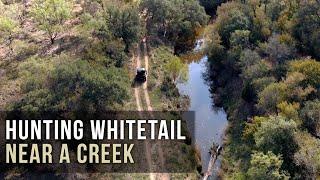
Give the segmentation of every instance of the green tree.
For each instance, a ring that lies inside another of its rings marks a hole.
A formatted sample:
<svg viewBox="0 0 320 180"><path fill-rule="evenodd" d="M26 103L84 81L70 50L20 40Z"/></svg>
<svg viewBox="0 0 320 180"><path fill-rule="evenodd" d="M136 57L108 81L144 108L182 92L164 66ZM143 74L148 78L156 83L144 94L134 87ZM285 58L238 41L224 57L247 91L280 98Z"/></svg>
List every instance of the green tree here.
<svg viewBox="0 0 320 180"><path fill-rule="evenodd" d="M276 154L282 154L284 158L284 161L286 165L286 168L290 168L291 164L290 163L293 158L293 156L296 151L298 147L296 142L294 138L297 130L297 124L292 120L287 120L280 116L272 116L266 121L262 121L260 126L258 127L256 132L254 133L254 137L257 147L261 150L265 152L271 151Z"/></svg>
<svg viewBox="0 0 320 180"><path fill-rule="evenodd" d="M11 53L13 52L12 43L19 30L19 26L17 22L12 19L8 17L2 16L0 16L0 41L1 43L5 43L9 48Z"/></svg>
<svg viewBox="0 0 320 180"><path fill-rule="evenodd" d="M147 33L150 36L163 40L168 41L174 45L177 51L182 51L189 48L193 46L197 32L197 30L206 24L208 20L208 17L205 12L204 8L200 5L198 1L194 0L143 0L140 6L142 10L145 14Z"/></svg>
<svg viewBox="0 0 320 180"><path fill-rule="evenodd" d="M259 94L258 107L259 107L268 112L276 112L278 104L284 101L288 98L288 93L287 95L288 89L288 88L286 84L282 83L273 83L269 85L260 93Z"/></svg>
<svg viewBox="0 0 320 180"><path fill-rule="evenodd" d="M294 103L292 104L285 101L286 102L283 102L277 105L277 106L279 110L279 115L285 117L285 118L295 120L295 121L299 120L299 115L298 111L300 107L301 106L297 103Z"/></svg>
<svg viewBox="0 0 320 180"><path fill-rule="evenodd" d="M281 168L283 161L280 156L278 156L269 151L265 154L261 152L254 152L251 157L250 166L250 167L247 173L248 179L257 180L279 180L290 179L290 175L289 177L286 172L282 171Z"/></svg>
<svg viewBox="0 0 320 180"><path fill-rule="evenodd" d="M237 47L242 50L243 49L248 48L250 44L249 39L250 35L250 31L248 30L235 30L231 35L230 40L230 44L232 48L237 48Z"/></svg>
<svg viewBox="0 0 320 180"><path fill-rule="evenodd" d="M137 42L140 38L141 27L139 13L137 8L132 6L124 7L126 8L121 8L113 6L108 6L107 8L105 17L109 28L113 35L118 38L122 38L126 46L126 50L127 52L132 45L132 44Z"/></svg>
<svg viewBox="0 0 320 180"><path fill-rule="evenodd" d="M253 80L252 83L257 94L258 94L269 85L276 82L276 79L275 78L271 76L272 77L268 76L266 76L264 77L258 78Z"/></svg>
<svg viewBox="0 0 320 180"><path fill-rule="evenodd" d="M222 44L221 38L219 34L215 32L211 29L210 28L210 33L206 39L207 39L207 43L206 52L208 52L208 56L209 56L211 61L218 62L220 62L219 63L223 61L225 57L225 48Z"/></svg>
<svg viewBox="0 0 320 180"><path fill-rule="evenodd" d="M50 40L51 44L53 44L59 33L64 31L66 28L66 24L64 23L72 17L72 2L74 1L68 0L37 0L32 3L34 3L32 8L31 15L35 21L38 25L39 28L47 33Z"/></svg>
<svg viewBox="0 0 320 180"><path fill-rule="evenodd" d="M223 44L227 47L229 47L229 40L231 36L231 34L237 30L249 30L251 25L251 23L247 12L242 5L236 2L232 2L230 3L222 4L218 9L217 14L218 16L216 20L216 27L218 32L221 37Z"/></svg>
<svg viewBox="0 0 320 180"><path fill-rule="evenodd" d="M109 67L114 65L117 67L122 67L128 59L128 51L131 46L137 39L138 34L128 36L124 37L126 33L121 29L122 27L125 29L130 28L130 22L127 23L127 25L123 25L121 21L115 24L111 23L111 18L112 21L116 18L115 15L110 16L111 11L117 11L116 15L117 14L121 14L123 10L116 10L116 7L112 6L105 5L106 10L102 10L94 16L86 13L81 16L82 23L78 28L82 36L88 40L88 42L84 52L85 52L85 58L89 60L102 62L105 66ZM99 40L92 40L92 36Z"/></svg>
<svg viewBox="0 0 320 180"><path fill-rule="evenodd" d="M13 53L14 47L13 48L15 38L18 36L21 31L20 25L21 23L21 18L22 14L21 11L21 6L17 3L16 3L5 5L1 2L0 3L0 44L4 44L9 47L10 51L10 53Z"/></svg>
<svg viewBox="0 0 320 180"><path fill-rule="evenodd" d="M173 56L166 65L165 68L169 76L174 83L178 80L182 80L182 81L186 80L188 73L188 68L187 64L183 63L181 59L179 57Z"/></svg>
<svg viewBox="0 0 320 180"><path fill-rule="evenodd" d="M320 58L320 54L317 48L320 46L318 46L320 39L316 37L319 37L320 23L319 11L320 9L319 2L315 1L307 1L304 3L302 3L297 12L295 15L295 24L293 29L294 31L295 37L301 41L301 42L300 46L303 51L312 54L315 58Z"/></svg>
<svg viewBox="0 0 320 180"><path fill-rule="evenodd" d="M306 77L305 75L299 72L292 72L288 73L285 80L282 81L287 85L288 89L287 93L291 100L294 101L298 102L302 102L307 99L308 96L312 93L316 91L311 85L308 85L304 86L303 83L305 81Z"/></svg>
<svg viewBox="0 0 320 180"><path fill-rule="evenodd" d="M271 20L265 13L261 5L261 1L251 0L250 2L254 4L252 8L253 10L253 17L251 14L252 21L253 23L251 31L251 41L255 43L256 42L263 41L261 42L266 41L271 34Z"/></svg>
<svg viewBox="0 0 320 180"><path fill-rule="evenodd" d="M22 91L24 94L23 101L19 102L15 105L15 109L26 111L57 111L61 110L66 111L74 111L86 109L89 110L109 110L122 104L129 98L127 88L129 80L124 70L112 67L106 68L100 65L93 65L88 63L88 61L76 59L76 60L64 55L63 55L53 59L43 59L35 58L25 63L21 70L24 78L24 82L22 85ZM37 68L33 67L36 63Z"/></svg>
<svg viewBox="0 0 320 180"><path fill-rule="evenodd" d="M261 117L257 116L252 119L252 122L250 122L246 123L244 130L242 134L242 136L246 139L250 139L248 140L254 139L254 135L259 127L260 127L262 122L265 121L269 120L268 119L267 117Z"/></svg>
<svg viewBox="0 0 320 180"><path fill-rule="evenodd" d="M297 72L302 73L305 77L304 81L303 81L305 86L310 85L316 88L319 88L320 86L320 62L318 62L312 59L308 59L306 58L304 59L296 60L290 63L289 71L293 72Z"/></svg>

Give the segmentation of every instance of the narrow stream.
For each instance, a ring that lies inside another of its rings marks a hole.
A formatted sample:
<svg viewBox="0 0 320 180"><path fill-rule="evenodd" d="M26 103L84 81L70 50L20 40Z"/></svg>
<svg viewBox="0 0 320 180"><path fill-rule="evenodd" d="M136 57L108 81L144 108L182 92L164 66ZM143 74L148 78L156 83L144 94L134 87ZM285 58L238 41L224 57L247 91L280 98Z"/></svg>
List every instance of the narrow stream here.
<svg viewBox="0 0 320 180"><path fill-rule="evenodd" d="M225 112L222 108L216 108L210 94L208 85L206 83L203 75L206 71L206 64L209 57L205 56L200 59L196 59L189 63L189 77L187 82L183 83L179 83L177 86L181 94L189 96L190 100L190 111L195 111L195 142L197 146L201 152L202 166L203 171L206 171L207 169L210 158L209 150L213 143L213 142L217 143L221 145L225 129L227 125L227 116ZM195 51L199 50L201 42L198 41Z"/></svg>

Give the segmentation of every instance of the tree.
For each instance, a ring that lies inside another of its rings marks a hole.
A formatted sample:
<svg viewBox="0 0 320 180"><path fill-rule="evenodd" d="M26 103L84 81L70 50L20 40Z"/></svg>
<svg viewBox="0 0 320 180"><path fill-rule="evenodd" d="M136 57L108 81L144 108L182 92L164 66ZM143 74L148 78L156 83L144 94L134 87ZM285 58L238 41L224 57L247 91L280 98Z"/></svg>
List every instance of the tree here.
<svg viewBox="0 0 320 180"><path fill-rule="evenodd" d="M303 122L304 126L308 129L310 133L318 137L320 137L320 111L319 113L320 105L320 100L317 99L313 101L309 101L305 102L305 105L301 111L301 115Z"/></svg>
<svg viewBox="0 0 320 180"><path fill-rule="evenodd" d="M250 81L255 79L262 78L268 75L269 74L271 69L269 64L264 60L263 61L259 54L255 51L249 50L250 49L246 49L242 51L240 55L239 62L237 63L240 68L242 72L241 74L245 79Z"/></svg>
<svg viewBox="0 0 320 180"><path fill-rule="evenodd" d="M230 44L232 48L237 48L237 47L242 50L243 49L248 48L250 43L249 41L250 33L252 33L248 30L235 30L231 35L230 40Z"/></svg>
<svg viewBox="0 0 320 180"><path fill-rule="evenodd" d="M180 52L193 47L196 35L197 35L197 30L206 24L208 20L208 17L205 12L204 8L200 5L198 1L194 0L143 0L140 5L142 10L145 14L147 33L148 35L162 40L167 41L174 45L176 52Z"/></svg>
<svg viewBox="0 0 320 180"><path fill-rule="evenodd" d="M121 8L113 6L108 6L107 8L105 17L109 28L113 35L118 38L122 38L126 46L125 50L128 52L129 49L133 43L137 42L140 38L141 27L139 13L137 8L129 6L130 7Z"/></svg>
<svg viewBox="0 0 320 180"><path fill-rule="evenodd" d="M233 3L229 3L223 4L219 7L217 12L218 16L216 20L216 27L218 32L221 37L223 44L227 47L229 47L229 40L231 36L232 33L237 30L250 30L251 23L246 11L241 4L240 4L236 2L231 2Z"/></svg>
<svg viewBox="0 0 320 180"><path fill-rule="evenodd" d="M13 53L13 42L16 37L19 33L21 29L20 28L20 21L21 11L20 7L16 3L14 4L5 5L0 2L0 43L3 43L10 48L10 53Z"/></svg>
<svg viewBox="0 0 320 180"><path fill-rule="evenodd" d="M129 81L124 70L112 67L106 68L100 65L92 65L88 63L88 61L77 59L76 60L64 55L63 55L53 59L40 59L38 58L32 59L25 63L21 70L24 75L24 82L22 85L22 91L24 94L23 100L15 105L14 109L33 112L34 111L62 111L101 110L109 110L122 104L129 98L127 88ZM37 65L35 69L34 63Z"/></svg>
<svg viewBox="0 0 320 180"><path fill-rule="evenodd" d="M1 43L5 43L9 48L11 53L13 52L12 43L14 39L14 38L17 33L19 29L17 22L12 19L8 17L2 16L0 16L0 41Z"/></svg>
<svg viewBox="0 0 320 180"><path fill-rule="evenodd" d="M288 88L286 84L282 83L272 83L266 87L258 96L259 98L258 103L258 107L259 107L268 112L276 112L278 104L284 101L288 98L288 93L287 95Z"/></svg>
<svg viewBox="0 0 320 180"><path fill-rule="evenodd" d="M168 73L172 81L173 82L175 83L178 79L183 80L187 79L188 67L185 63L183 63L179 57L173 56L166 65L166 70Z"/></svg>
<svg viewBox="0 0 320 180"><path fill-rule="evenodd" d="M291 62L289 66L289 71L293 72L297 72L301 73L305 76L305 80L303 81L305 86L310 85L316 88L319 88L320 86L320 62L318 62L312 59L305 58L305 59L296 60Z"/></svg>
<svg viewBox="0 0 320 180"><path fill-rule="evenodd" d="M290 179L290 175L289 177L286 172L282 171L281 168L283 161L280 156L278 156L269 151L265 154L262 152L254 152L251 157L250 166L250 167L247 173L248 179L253 180L277 180Z"/></svg>
<svg viewBox="0 0 320 180"><path fill-rule="evenodd" d="M268 117L261 117L257 116L252 119L252 122L247 122L245 126L244 130L242 134L243 137L248 140L254 140L254 135L259 127L260 127L262 122L268 120Z"/></svg>
<svg viewBox="0 0 320 180"><path fill-rule="evenodd" d="M286 102L283 102L277 105L277 106L279 110L279 115L288 119L291 119L296 121L299 120L299 115L298 111L300 107L300 104L296 103L292 103L292 104L285 101Z"/></svg>
<svg viewBox="0 0 320 180"><path fill-rule="evenodd" d="M298 147L294 137L297 130L297 124L292 120L287 120L280 116L272 116L266 121L262 121L260 126L259 126L254 134L255 143L259 149L265 152L271 151L276 154L281 154L283 155L286 168L290 169L291 164L290 163L293 158L293 156L296 151Z"/></svg>
<svg viewBox="0 0 320 180"><path fill-rule="evenodd" d="M288 73L285 80L282 81L287 85L288 89L287 93L291 100L294 101L298 102L302 102L307 99L308 96L316 90L311 86L309 85L304 86L303 83L305 81L306 77L305 75L299 72L292 72Z"/></svg>
<svg viewBox="0 0 320 180"><path fill-rule="evenodd" d="M297 133L295 138L296 138L300 148L299 149L294 155L294 160L295 164L299 167L299 170L301 175L296 178L305 179L317 179L320 173L320 140L313 137L309 134L306 132L300 132L298 133Z"/></svg>
<svg viewBox="0 0 320 180"><path fill-rule="evenodd" d="M271 76L272 77L268 76L266 76L264 77L258 78L253 80L252 83L257 94L258 94L269 85L276 82L276 79L275 78Z"/></svg>
<svg viewBox="0 0 320 180"><path fill-rule="evenodd" d="M315 1L307 1L301 5L295 15L295 24L293 30L294 30L294 34L297 39L301 41L300 48L305 52L312 54L315 58L320 58L320 54L317 50L320 39L316 37L319 37L320 22L319 11L320 9L319 2Z"/></svg>
<svg viewBox="0 0 320 180"><path fill-rule="evenodd" d="M287 60L292 59L295 55L295 51L294 46L290 46L284 42L281 42L280 40L280 36L278 35L274 35L269 38L266 49L266 53L269 57L271 61L277 64L282 64Z"/></svg>
<svg viewBox="0 0 320 180"><path fill-rule="evenodd" d="M254 4L253 11L253 16L251 17L253 22L253 25L251 31L251 42L255 43L260 41L261 42L266 41L271 34L271 19L267 16L263 10L263 8L259 5L261 1L259 2L260 1L251 0L250 2Z"/></svg>
<svg viewBox="0 0 320 180"><path fill-rule="evenodd" d="M105 5L106 10L102 10L94 16L86 13L81 16L82 24L80 27L80 31L81 35L89 41L85 50L85 58L89 60L102 62L107 67L114 65L117 67L122 67L128 59L128 52L133 43L138 42L138 37L140 33L136 31L140 24L132 23L130 19L128 23L123 18L124 11L120 6L117 10L117 7ZM92 40L92 36L99 40ZM117 18L123 19L123 21L117 20Z"/></svg>
<svg viewBox="0 0 320 180"><path fill-rule="evenodd" d="M66 26L65 22L70 19L71 19L72 15L72 2L74 1L68 0L36 0L32 8L31 15L35 21L38 25L39 29L44 31L47 33L50 40L51 44L53 44L59 33L64 31L65 28L66 30Z"/></svg>
<svg viewBox="0 0 320 180"><path fill-rule="evenodd" d="M208 55L212 61L217 62L221 62L224 60L225 56L225 47L220 43L222 43L221 38L218 33L217 33L212 30L210 30L210 33L206 39L207 39L207 43L206 52L208 52Z"/></svg>

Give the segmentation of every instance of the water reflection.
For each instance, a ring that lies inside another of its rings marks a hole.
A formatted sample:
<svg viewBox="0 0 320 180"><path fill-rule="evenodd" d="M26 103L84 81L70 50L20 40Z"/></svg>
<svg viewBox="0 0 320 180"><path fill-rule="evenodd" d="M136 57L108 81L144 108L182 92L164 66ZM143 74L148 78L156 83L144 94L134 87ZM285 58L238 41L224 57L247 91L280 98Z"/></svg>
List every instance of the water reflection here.
<svg viewBox="0 0 320 180"><path fill-rule="evenodd" d="M213 142L221 144L224 131L227 125L227 117L225 112L222 108L218 108L214 106L214 102L212 100L210 91L203 74L206 73L207 68L206 65L208 58L202 54L200 54L200 59L196 54L200 53L196 53L190 58L185 59L189 64L189 77L187 82L178 84L178 88L181 94L189 96L190 100L190 110L195 112L195 141L201 152L203 170L206 170L208 163L210 159L210 155L208 152ZM199 47L195 49L197 50L201 48Z"/></svg>

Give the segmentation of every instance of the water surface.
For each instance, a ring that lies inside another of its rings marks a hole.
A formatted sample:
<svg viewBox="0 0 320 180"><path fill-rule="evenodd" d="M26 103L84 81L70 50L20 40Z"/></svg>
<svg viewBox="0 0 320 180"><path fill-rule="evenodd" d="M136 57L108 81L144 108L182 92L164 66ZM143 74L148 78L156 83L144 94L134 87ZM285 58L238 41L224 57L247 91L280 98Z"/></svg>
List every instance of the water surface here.
<svg viewBox="0 0 320 180"><path fill-rule="evenodd" d="M213 143L213 142L221 144L225 129L227 125L227 116L224 110L221 108L214 107L214 103L211 97L212 96L209 91L209 88L205 81L204 74L207 69L206 64L208 59L206 55L199 60L195 59L195 60L189 63L189 77L187 83L179 83L177 86L181 94L189 96L190 100L190 111L195 111L195 142L201 152L201 155L203 171L206 171L210 157L209 150ZM197 45L195 50L199 50L199 45Z"/></svg>

